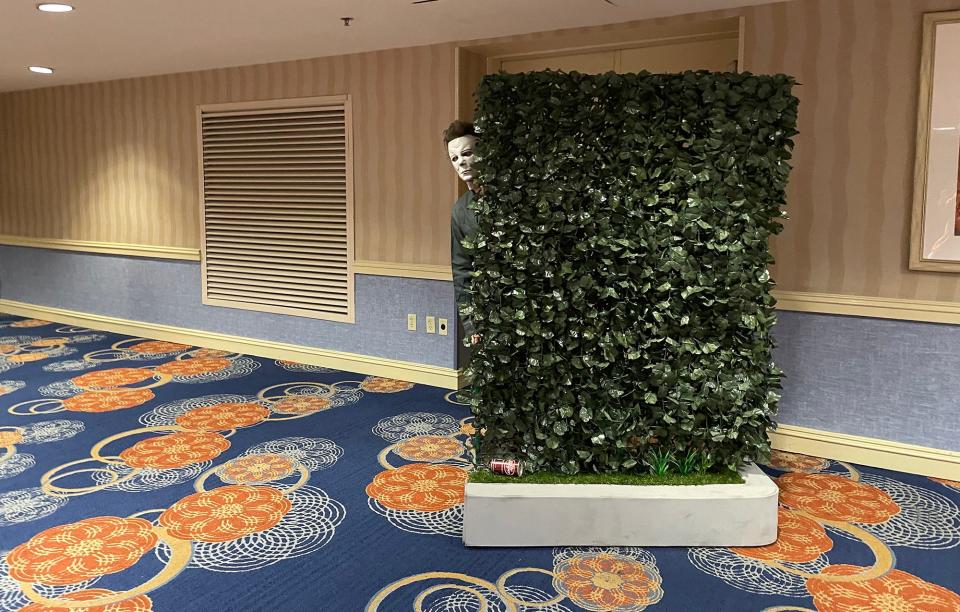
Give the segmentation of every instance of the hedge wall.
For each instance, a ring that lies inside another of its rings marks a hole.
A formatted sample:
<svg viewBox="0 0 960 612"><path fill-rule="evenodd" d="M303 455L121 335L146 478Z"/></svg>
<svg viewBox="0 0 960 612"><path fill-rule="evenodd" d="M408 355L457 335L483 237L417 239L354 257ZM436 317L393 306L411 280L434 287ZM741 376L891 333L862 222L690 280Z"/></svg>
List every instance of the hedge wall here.
<svg viewBox="0 0 960 612"><path fill-rule="evenodd" d="M475 379L468 396L479 432L479 463L498 456L522 459L529 469L574 472L646 471L671 454L703 469L765 458L769 452L767 429L776 410L782 373L771 360L771 327L775 320L768 237L779 232L797 111L792 77L706 72L585 75L549 72L486 76L478 91L476 163L482 194L474 203L481 230L475 241L464 243L475 258L470 301L461 311L473 318L483 338L466 373Z"/></svg>

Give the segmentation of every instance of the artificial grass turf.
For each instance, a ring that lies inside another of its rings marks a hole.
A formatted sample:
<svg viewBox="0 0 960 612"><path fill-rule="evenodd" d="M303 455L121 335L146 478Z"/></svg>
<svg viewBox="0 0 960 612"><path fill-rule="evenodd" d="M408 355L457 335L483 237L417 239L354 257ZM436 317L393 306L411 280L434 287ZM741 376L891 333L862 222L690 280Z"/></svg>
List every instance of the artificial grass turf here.
<svg viewBox="0 0 960 612"><path fill-rule="evenodd" d="M622 474L618 473L600 474L582 474L570 475L553 472L537 472L518 477L495 474L487 470L478 470L470 473L469 482L505 484L607 484L636 486L659 485L693 485L716 484L743 484L743 479L737 472L730 470L719 472L697 473L683 475L679 474L668 474L661 476L650 474Z"/></svg>

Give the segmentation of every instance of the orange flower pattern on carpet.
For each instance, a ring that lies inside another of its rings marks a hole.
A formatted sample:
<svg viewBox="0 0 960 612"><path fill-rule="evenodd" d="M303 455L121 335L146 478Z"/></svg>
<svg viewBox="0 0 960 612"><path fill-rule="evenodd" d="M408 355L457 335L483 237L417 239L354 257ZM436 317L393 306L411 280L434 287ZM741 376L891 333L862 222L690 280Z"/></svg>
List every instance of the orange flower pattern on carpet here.
<svg viewBox="0 0 960 612"><path fill-rule="evenodd" d="M803 563L815 560L823 553L831 550L833 544L822 525L811 519L781 507L778 511L778 539L770 545L755 547L733 547L729 549L742 556L763 560Z"/></svg>
<svg viewBox="0 0 960 612"><path fill-rule="evenodd" d="M440 461L461 456L464 450L463 445L458 441L450 437L425 435L409 438L397 444L396 449L397 454L410 461Z"/></svg>
<svg viewBox="0 0 960 612"><path fill-rule="evenodd" d="M209 491L198 492L183 498L162 513L159 518L159 523L166 528L171 535L180 539L205 542L223 542L236 539L245 535L266 530L278 524L291 508L291 502L277 489L270 487L259 487L244 485L229 485Z"/></svg>
<svg viewBox="0 0 960 612"><path fill-rule="evenodd" d="M770 461L768 465L777 469L785 471L805 472L809 473L818 472L828 467L829 461L822 458L790 452L774 450L771 453Z"/></svg>
<svg viewBox="0 0 960 612"><path fill-rule="evenodd" d="M269 411L266 407L253 403L222 403L216 405L198 408L176 417L176 423L183 428L191 430L210 431L229 430L253 425L261 422L269 416Z"/></svg>
<svg viewBox="0 0 960 612"><path fill-rule="evenodd" d="M141 405L156 397L151 389L114 389L111 390L87 391L63 400L63 405L66 410L77 412L105 412L124 409Z"/></svg>
<svg viewBox="0 0 960 612"><path fill-rule="evenodd" d="M20 612L151 612L153 608L151 599L144 593L123 601L103 606L79 607L71 608L60 606L37 603L32 603L20 609ZM96 588L78 591L62 595L56 599L65 602L88 601L100 599L116 594L114 591Z"/></svg>
<svg viewBox="0 0 960 612"><path fill-rule="evenodd" d="M257 454L240 457L227 463L218 472L219 477L226 482L245 484L260 483L281 479L293 473L296 467L296 461L284 455L270 453L266 454Z"/></svg>
<svg viewBox="0 0 960 612"><path fill-rule="evenodd" d="M72 382L78 387L86 389L106 389L138 383L153 378L154 374L151 370L140 368L115 368L87 373L73 378Z"/></svg>
<svg viewBox="0 0 960 612"><path fill-rule="evenodd" d="M23 436L21 432L17 431L0 431L0 448L12 446L17 444L23 441Z"/></svg>
<svg viewBox="0 0 960 612"><path fill-rule="evenodd" d="M830 582L810 577L805 584L813 599L818 612L901 612L960 612L960 596L953 592L936 584L930 583L904 571L894 569L880 577L856 582ZM843 576L854 575L863 572L867 568L841 564L829 566L822 571L822 575Z"/></svg>
<svg viewBox="0 0 960 612"><path fill-rule="evenodd" d="M201 348L196 350L191 353L194 358L217 358L224 357L230 354L230 352L221 350L206 348Z"/></svg>
<svg viewBox="0 0 960 612"><path fill-rule="evenodd" d="M330 399L312 396L299 396L295 397L286 398L277 402L273 406L273 410L279 414L294 415L302 415L315 413L327 409L331 406Z"/></svg>
<svg viewBox="0 0 960 612"><path fill-rule="evenodd" d="M34 342L30 344L30 346L39 347L53 347L62 345L67 343L69 339L63 338L46 338Z"/></svg>
<svg viewBox="0 0 960 612"><path fill-rule="evenodd" d="M189 345L163 341L145 341L128 347L128 350L144 354L159 354L184 351L190 349Z"/></svg>
<svg viewBox="0 0 960 612"><path fill-rule="evenodd" d="M6 557L10 576L16 580L33 584L38 583L48 585L69 585L107 574L119 572L132 566L148 551L156 545L157 537L150 522L139 518L122 518L111 516L100 516L50 528L36 535L28 541L14 548Z"/></svg>
<svg viewBox="0 0 960 612"><path fill-rule="evenodd" d="M414 383L410 382L380 377L369 377L362 382L361 387L364 391L379 393L392 393L404 391L414 387Z"/></svg>
<svg viewBox="0 0 960 612"><path fill-rule="evenodd" d="M230 360L222 358L190 358L192 359L175 360L156 367L155 371L173 376L189 376L214 373L226 369L231 364Z"/></svg>
<svg viewBox="0 0 960 612"><path fill-rule="evenodd" d="M129 467L160 469L177 468L212 459L218 456L230 446L230 442L220 434L209 432L178 432L171 434L145 439L120 453L120 457Z"/></svg>
<svg viewBox="0 0 960 612"><path fill-rule="evenodd" d="M7 358L7 362L18 363L25 363L39 361L48 358L49 354L45 352L30 352L28 353L24 353L13 355Z"/></svg>
<svg viewBox="0 0 960 612"><path fill-rule="evenodd" d="M463 503L464 499L464 489L468 476L465 470L447 465L411 464L379 473L366 488L367 495L377 500L385 507L397 510L442 511Z"/></svg>
<svg viewBox="0 0 960 612"><path fill-rule="evenodd" d="M604 552L579 554L561 562L554 570L554 585L558 592L564 594L574 603L589 610L595 610L623 612L641 610L660 601L664 594L661 586L662 580L658 570L633 558Z"/></svg>
<svg viewBox="0 0 960 612"><path fill-rule="evenodd" d="M52 324L51 322L37 319L28 319L26 320L18 321L11 324L10 326L16 328L23 328L38 327Z"/></svg>
<svg viewBox="0 0 960 612"><path fill-rule="evenodd" d="M890 518L900 512L900 507L886 493L875 487L834 474L819 474L787 473L776 479L780 490L780 502L798 510L803 510L819 518L827 520L874 524L885 522Z"/></svg>
<svg viewBox="0 0 960 612"><path fill-rule="evenodd" d="M960 490L960 481L957 481L934 477L930 477L930 480L937 482L946 486Z"/></svg>

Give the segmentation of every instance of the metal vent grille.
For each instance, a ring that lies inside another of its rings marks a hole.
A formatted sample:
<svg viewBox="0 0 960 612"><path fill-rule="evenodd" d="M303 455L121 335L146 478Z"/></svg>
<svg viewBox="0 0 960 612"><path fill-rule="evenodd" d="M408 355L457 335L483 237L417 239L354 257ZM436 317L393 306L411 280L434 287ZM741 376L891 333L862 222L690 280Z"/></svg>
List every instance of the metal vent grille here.
<svg viewBox="0 0 960 612"><path fill-rule="evenodd" d="M351 322L354 318L353 284L352 141L349 97L335 97L205 106L199 108L202 219L203 231L203 302L207 304Z"/></svg>

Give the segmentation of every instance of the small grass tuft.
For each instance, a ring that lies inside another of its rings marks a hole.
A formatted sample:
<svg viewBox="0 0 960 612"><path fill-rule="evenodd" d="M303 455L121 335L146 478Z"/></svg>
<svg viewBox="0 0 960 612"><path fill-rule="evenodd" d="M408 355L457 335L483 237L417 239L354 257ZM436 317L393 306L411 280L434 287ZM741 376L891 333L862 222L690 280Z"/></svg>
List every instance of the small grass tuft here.
<svg viewBox="0 0 960 612"><path fill-rule="evenodd" d="M552 472L539 472L526 474L521 477L506 476L493 473L487 470L478 470L470 473L469 482L507 484L605 484L639 486L662 485L743 484L743 480L737 472L730 470L720 472L694 473L684 475L672 473L658 476L653 474L582 474L570 475Z"/></svg>

